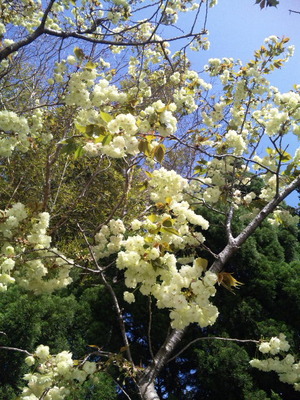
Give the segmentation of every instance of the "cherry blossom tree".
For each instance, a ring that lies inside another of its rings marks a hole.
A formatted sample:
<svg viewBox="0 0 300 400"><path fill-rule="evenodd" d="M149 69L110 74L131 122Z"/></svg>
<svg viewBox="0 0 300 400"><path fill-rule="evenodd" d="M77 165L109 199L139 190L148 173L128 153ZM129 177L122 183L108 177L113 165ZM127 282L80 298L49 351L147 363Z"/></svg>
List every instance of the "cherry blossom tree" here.
<svg viewBox="0 0 300 400"><path fill-rule="evenodd" d="M299 166L300 150L288 148L291 135L299 136L300 104L300 85L287 93L281 93L266 80L272 70L281 68L294 52L287 39L270 36L247 64L227 58L209 60L201 75L191 68L187 55L190 50L201 51L209 47L206 27L208 11L217 1L185 1L149 2L118 0L101 3L97 0L1 1L0 5L1 24L0 74L3 80L16 61L17 53L35 46L39 54L47 54L47 43L54 43L52 49L58 49L47 59L52 69L43 73L45 89L35 95L32 90L25 104L18 95L13 103L4 102L0 113L0 156L5 164L15 152L27 153L48 143L55 143L54 153L49 155L42 197L42 210L34 210L28 205L17 201L6 204L1 212L0 230L1 234L0 288L3 293L9 285L17 284L37 295L66 287L71 283L73 270L79 269L90 275L99 277L111 296L123 341L121 356L95 349L95 353L114 362L136 386L137 392L143 400L159 399L155 386L156 379L180 343L188 326L194 322L203 328L215 323L219 312L212 299L216 292L216 283L222 283L231 289L240 283L225 269L231 257L267 218L271 224L288 223L293 218L282 205L286 197L300 186ZM88 262L83 263L73 254L66 254L53 243L50 235L51 211L55 212L56 197L51 194L51 169L60 153L73 158L88 157L122 160L125 166L124 194L106 220L97 222L97 230L93 234L78 222L78 235L84 243ZM86 380L93 380L104 363L91 361L90 355L76 363L67 350L52 356L48 344L41 344L32 354L25 349L16 349L27 354L25 362L34 369L23 378L28 382L20 397L25 400L48 399L63 399ZM126 289L123 294L126 302L133 303L138 292L155 300L156 308L169 310L170 329L163 344L155 355L150 350L149 364L140 366L132 356L125 316L110 273L113 269L123 276ZM290 353L284 359L252 360L252 365L265 371L276 370L282 380L292 384L299 390L299 365ZM220 252L205 245L205 233L211 225L198 210L205 207L225 218L226 245ZM180 146L194 156L193 168L186 177L166 168L165 159ZM137 213L127 215L126 206L134 178L138 180L145 195L144 203ZM275 355L290 348L282 332L279 337L259 343L259 351ZM47 121L67 112L72 116L57 137L47 129ZM189 28L178 35L174 34L184 12L192 15ZM246 209L243 228L237 232L233 228L235 220L240 218L239 207ZM263 183L260 193L251 192L251 183L259 177ZM173 52L171 42L183 43L181 49ZM202 256L207 251L215 259L211 264ZM195 31L201 16L202 29ZM33 59L30 68L36 67Z"/></svg>

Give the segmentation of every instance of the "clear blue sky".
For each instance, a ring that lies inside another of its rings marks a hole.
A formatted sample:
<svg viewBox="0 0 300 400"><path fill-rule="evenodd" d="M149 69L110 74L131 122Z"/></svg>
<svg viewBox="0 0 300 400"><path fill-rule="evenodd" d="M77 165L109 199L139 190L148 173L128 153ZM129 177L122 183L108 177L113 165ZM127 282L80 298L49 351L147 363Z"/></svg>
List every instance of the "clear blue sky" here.
<svg viewBox="0 0 300 400"><path fill-rule="evenodd" d="M268 76L271 84L279 88L281 92L286 92L293 88L293 84L300 83L300 14L290 13L290 9L300 12L300 0L281 0L277 8L271 7L261 10L259 6L254 4L256 0L219 0L218 5L209 10L208 20L207 25L211 46L209 51L198 53L192 57L193 69L200 70L209 58L233 57L235 59L241 59L244 63L253 58L253 52L261 46L265 38L271 35L290 37L290 44L295 45L295 54L281 70L278 70ZM298 205L298 194L291 194L286 202L294 206ZM293 153L299 143L295 136L290 145L289 151ZM199 27L202 27L200 20Z"/></svg>

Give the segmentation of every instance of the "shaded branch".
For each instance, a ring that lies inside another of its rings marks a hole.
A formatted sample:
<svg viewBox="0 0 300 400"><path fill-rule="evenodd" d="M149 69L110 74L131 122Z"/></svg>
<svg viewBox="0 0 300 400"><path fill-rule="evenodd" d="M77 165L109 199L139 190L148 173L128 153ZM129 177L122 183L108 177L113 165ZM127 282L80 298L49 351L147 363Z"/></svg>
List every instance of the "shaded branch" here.
<svg viewBox="0 0 300 400"><path fill-rule="evenodd" d="M31 356L34 355L26 350L21 349L12 347L4 346L0 346L0 349L8 350L13 351L15 351L27 354L29 356Z"/></svg>
<svg viewBox="0 0 300 400"><path fill-rule="evenodd" d="M214 340L231 341L241 343L252 343L259 344L260 342L261 341L250 339L239 339L233 338L215 337L200 337L202 338L198 338L192 341L182 349L174 356L167 361L169 362L175 359L181 354L185 351L191 346L196 343L200 341L207 340Z"/></svg>
<svg viewBox="0 0 300 400"><path fill-rule="evenodd" d="M126 347L126 352L129 360L132 365L133 369L135 368L131 354L130 347L129 349L130 344L127 337L125 325L123 316L122 311L115 293L112 287L108 281L107 281L106 277L102 268L96 260L95 255L91 246L88 241L86 236L83 230L79 224L77 224L78 227L83 236L86 243L95 266L96 266L99 271L102 280L106 288L110 294L112 298L117 314L120 327L121 333L124 343Z"/></svg>

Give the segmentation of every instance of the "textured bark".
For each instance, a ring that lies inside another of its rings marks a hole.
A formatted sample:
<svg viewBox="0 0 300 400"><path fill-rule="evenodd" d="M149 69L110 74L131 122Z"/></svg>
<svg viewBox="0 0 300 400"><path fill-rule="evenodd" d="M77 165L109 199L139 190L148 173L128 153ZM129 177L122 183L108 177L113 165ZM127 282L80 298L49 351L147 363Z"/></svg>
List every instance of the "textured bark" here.
<svg viewBox="0 0 300 400"><path fill-rule="evenodd" d="M299 176L291 182L282 192L267 204L247 226L236 238L230 238L228 243L222 251L218 254L218 258L212 265L210 269L212 272L216 273L220 272L226 263L230 258L240 247L253 233L262 223L276 208L288 195L298 188L300 188L300 176Z"/></svg>
<svg viewBox="0 0 300 400"><path fill-rule="evenodd" d="M139 389L142 400L159 400L159 397L156 391L155 386L155 380L161 370L166 364L171 354L174 350L179 342L181 341L184 334L185 330L172 330L159 350L155 356L152 364L147 367L143 372L142 376L138 379L137 385Z"/></svg>

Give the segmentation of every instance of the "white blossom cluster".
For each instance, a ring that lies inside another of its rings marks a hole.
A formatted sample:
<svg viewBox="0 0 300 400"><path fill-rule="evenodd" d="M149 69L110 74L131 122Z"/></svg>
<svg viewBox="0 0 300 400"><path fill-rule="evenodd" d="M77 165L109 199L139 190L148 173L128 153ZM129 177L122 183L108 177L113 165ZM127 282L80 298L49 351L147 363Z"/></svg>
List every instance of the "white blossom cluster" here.
<svg viewBox="0 0 300 400"><path fill-rule="evenodd" d="M278 357L263 359L265 360L254 359L249 362L251 366L265 372L274 371L278 374L280 381L294 385L295 390L300 391L300 362L296 362L294 356L287 354L284 358L281 354L289 350L290 346L286 339L285 335L281 333L278 337L272 337L269 342L262 342L259 346L259 351L264 354L279 355Z"/></svg>
<svg viewBox="0 0 300 400"><path fill-rule="evenodd" d="M29 217L24 205L20 203L16 203L6 210L1 210L0 237L1 246L0 259L0 291L5 291L8 285L16 281L23 287L36 293L52 292L54 290L67 286L72 280L69 275L72 265L72 261L66 258L56 249L50 247L51 237L47 235L46 231L49 225L49 214L45 212L39 214L35 221L30 221ZM28 234L20 234L22 231Z"/></svg>
<svg viewBox="0 0 300 400"><path fill-rule="evenodd" d="M14 150L18 150L22 152L27 152L30 147L30 140L33 138L38 138L43 143L48 143L52 138L51 134L42 132L43 124L43 110L38 108L27 117L22 116L18 116L15 112L6 110L0 111L0 157L10 157Z"/></svg>
<svg viewBox="0 0 300 400"><path fill-rule="evenodd" d="M95 362L85 361L80 367L76 367L72 358L72 353L65 351L51 356L49 346L39 345L33 355L29 356L25 359L25 363L29 366L34 367L34 372L25 374L23 379L28 382L27 387L23 388L20 399L25 400L38 400L42 398L45 400L63 400L71 393L71 389L74 390L74 384L81 384L88 379L94 380L93 374L97 371L97 366Z"/></svg>
<svg viewBox="0 0 300 400"><path fill-rule="evenodd" d="M197 246L205 240L201 232L192 232L189 224L200 226L203 230L208 229L208 223L201 215L197 215L183 199L182 191L187 187L187 181L174 172L161 169L154 172L149 184L153 191L151 195L152 201L160 202L166 207L165 212L158 214L152 214L141 221L137 220L132 220L131 227L135 235L124 238L125 228L121 220L111 220L108 225L104 225L95 237L96 245L93 249L97 259L108 257L113 253L117 253L117 268L125 270L125 283L128 288L139 288L142 294L147 295L152 294L157 300L158 307L171 309L172 327L182 327L197 321L202 327L213 323L217 317L218 313L217 309L209 302L209 298L215 294L216 275L209 272L204 273L207 265L206 259L194 259L193 266L184 265L178 270L176 256L172 253L185 247ZM124 295L125 301L134 302L134 294L126 291Z"/></svg>
<svg viewBox="0 0 300 400"><path fill-rule="evenodd" d="M226 196L229 197L234 208L237 209L240 205L249 206L257 196L253 191L249 191L246 195L242 190L234 188L243 186L245 188L252 183L248 176L238 174L236 178L235 177L236 166L235 165L235 158L230 156L219 158L217 157L206 163L205 177L198 179L188 186L190 186L189 195L195 196L204 203L213 205ZM238 171L242 171L243 174L249 172L249 168L244 164L240 164ZM228 177L230 177L230 183L228 183Z"/></svg>
<svg viewBox="0 0 300 400"><path fill-rule="evenodd" d="M188 187L188 181L172 170L169 171L164 168L157 169L152 174L149 184L152 189L151 196L151 200L154 202L165 202L168 197L170 197L175 201L181 201L183 198L183 190Z"/></svg>
<svg viewBox="0 0 300 400"><path fill-rule="evenodd" d="M193 322L197 322L201 326L206 326L214 323L218 314L217 308L210 303L209 298L215 294L216 275L210 272L205 272L207 261L199 258L195 259L191 258L192 266L187 264L178 268L175 254L177 250L197 246L205 240L201 232L193 232L192 226L198 226L204 230L208 229L208 221L193 211L187 201L183 201L183 191L188 185L187 181L174 172L161 169L153 172L149 185L152 189L151 198L161 212L144 217L141 221L136 219L131 222L131 228L134 234L124 239L125 228L121 220L111 220L108 225L104 225L95 238L97 244L93 249L97 259L105 258L112 254L117 253L117 267L124 271L126 287L133 289L139 289L143 295L152 295L156 298L158 307L171 309L170 315L173 327L181 328ZM125 301L134 302L134 293L126 291L124 295Z"/></svg>
<svg viewBox="0 0 300 400"><path fill-rule="evenodd" d="M171 112L176 110L175 104L171 104L166 107L161 101L155 102L138 115L134 115L129 113L122 113L122 104L127 101L128 94L119 90L115 85L110 85L107 79L101 79L96 85L94 82L96 75L96 68L85 68L83 71L72 74L68 86L68 93L65 99L66 104L73 105L81 107L75 120L75 125L79 126L81 131L87 126L94 124L100 129L105 132L103 136L111 135L110 141L99 141L97 134L90 138L83 149L90 155L95 156L102 153L114 158L121 158L128 154L135 155L139 152L138 147L138 141L135 135L139 132L147 132L155 127L161 135L165 136L175 133L177 126L177 121ZM121 108L119 113L114 112L113 104L118 104ZM103 119L103 112L105 112L105 116ZM150 124L148 120L152 121Z"/></svg>
<svg viewBox="0 0 300 400"><path fill-rule="evenodd" d="M117 260L117 266L121 269L125 269L125 283L128 288L134 289L138 288L143 295L153 295L156 299L158 308L166 308L171 310L170 315L172 327L180 329L194 322L198 323L202 327L213 324L218 316L218 309L210 303L210 297L214 295L216 290L214 286L217 280L217 276L209 271L204 273L208 261L199 258L195 259L192 266L183 264L178 271L176 256L168 252L162 252L160 246L162 239L156 234L154 245L158 247L149 246L149 241L153 238L149 235L144 239L140 234L129 238L124 245L126 250L119 252ZM129 302L134 302L134 293L126 291L124 294L124 299Z"/></svg>
<svg viewBox="0 0 300 400"><path fill-rule="evenodd" d="M72 74L68 84L68 92L65 98L65 103L68 105L75 105L79 106L84 109L90 107L90 93L88 89L93 86L97 73L95 68L92 69L86 68L79 72L76 72Z"/></svg>
<svg viewBox="0 0 300 400"><path fill-rule="evenodd" d="M1 1L0 4L4 3L1 9L1 14L2 20L14 25L18 26L22 26L31 32L40 24L40 19L42 18L43 14L40 7L42 3L38 0L33 1L31 0L23 0L19 10L21 12L16 12L16 9L10 9L10 7L5 7L5 1ZM4 26L0 27L2 34L6 33L5 24L0 24Z"/></svg>
<svg viewBox="0 0 300 400"><path fill-rule="evenodd" d="M196 100L199 95L202 91L206 91L211 89L212 85L206 82L201 78L197 72L192 70L188 70L183 74L180 75L179 72L175 72L170 78L172 82L177 83L181 82L181 85L175 90L174 95L174 102L176 105L178 110L187 114L194 112L198 107Z"/></svg>
<svg viewBox="0 0 300 400"><path fill-rule="evenodd" d="M155 63L161 61L162 56L161 52L151 49L144 50L150 57L143 62L143 67L139 58L131 57L128 68L129 74L138 80L138 86L133 86L124 91L109 82L108 78L102 77L97 83L95 79L98 73L97 66L82 66L83 70L72 74L68 84L68 92L65 98L66 104L78 106L78 112L75 118L75 124L82 133L87 126L96 125L95 134L89 137L84 147L85 152L92 156L104 154L114 158L120 158L128 155L135 155L139 153L137 134L147 135L151 132L155 132L162 137L167 137L175 134L177 130L177 122L176 113L188 114L194 112L198 107L196 99L200 92L210 89L211 85L206 83L197 72L188 70L181 73L175 72L168 78L164 69L156 69L150 74L143 70L150 62ZM166 85L169 78L174 85L171 94L172 101L167 104L160 100L149 103L152 91L149 82L153 81L154 85ZM140 106L128 113L128 103ZM66 62L60 62L62 73L65 69ZM155 145L155 138L153 143L149 142L149 146Z"/></svg>
<svg viewBox="0 0 300 400"><path fill-rule="evenodd" d="M287 342L286 337L285 335L281 333L278 337L272 337L269 342L265 341L262 342L259 346L259 351L264 354L269 353L273 355L277 354L281 351L288 351L290 347L289 343Z"/></svg>
<svg viewBox="0 0 300 400"><path fill-rule="evenodd" d="M151 292L157 300L157 304L158 308L167 308L173 310L170 312L171 324L173 328L181 329L187 326L191 323L196 323L203 327L214 324L218 315L218 310L210 301L210 297L214 296L216 291L215 286L218 277L213 273L209 271L203 273L207 263L206 260L196 258L192 266L188 265L182 265L178 272L175 266L169 261L169 266L168 274L162 273L159 277L164 281L161 283L156 283L153 287Z"/></svg>
<svg viewBox="0 0 300 400"><path fill-rule="evenodd" d="M120 219L116 220L110 220L108 225L103 225L100 230L95 236L96 245L93 248L93 250L97 259L105 258L109 256L118 252L121 248L122 243L124 236L125 231L125 227L123 223Z"/></svg>
<svg viewBox="0 0 300 400"><path fill-rule="evenodd" d="M289 226L293 226L297 225L299 221L299 217L296 215L294 216L289 213L290 212L286 210L276 209L271 216L267 219L270 224L277 227L281 225Z"/></svg>
<svg viewBox="0 0 300 400"><path fill-rule="evenodd" d="M225 90L218 100L212 94L213 106L204 108L202 112L203 123L207 126L207 138L204 129L195 137L195 145L202 147L208 158L202 171L202 195L203 201L209 204L214 204L229 196L235 207L242 205L249 205L256 197L254 193L250 193L244 196L240 190L235 188L241 185L248 186L244 179L252 170L257 171L265 184L259 195L260 199L268 202L285 187L289 180L290 171L295 171L299 162L296 149L294 157L285 151L289 144L287 134L292 132L299 136L300 100L299 88L295 87L293 91L281 94L277 88L271 86L262 72L264 67L266 73L275 68L279 68L292 55L293 49L285 46L286 41L273 36L266 39L266 45L254 54L256 59L244 66L240 63L228 58L218 59L210 59L206 69L211 76L218 76ZM270 137L271 148L267 148L266 156L261 156L262 149L259 143L264 134ZM284 170L289 163L287 174L278 173L279 169Z"/></svg>
<svg viewBox="0 0 300 400"><path fill-rule="evenodd" d="M166 105L160 100L152 103L152 105L147 107L140 112L139 116L140 120L139 127L140 132L146 133L153 129L157 131L161 136L166 137L171 135L175 133L177 128L177 119L174 117L173 112L176 111L177 107L175 103L171 103L168 105Z"/></svg>
<svg viewBox="0 0 300 400"><path fill-rule="evenodd" d="M236 155L242 155L245 151L247 148L247 144L244 139L242 135L233 130L229 130L225 135L226 143L227 146L234 149L233 154Z"/></svg>
<svg viewBox="0 0 300 400"><path fill-rule="evenodd" d="M98 142L90 141L85 144L84 148L85 152L91 156L96 156L100 154L104 154L110 157L115 158L121 158L127 156L128 154L135 155L139 153L138 146L138 139L131 134L136 128L134 117L130 114L119 114L116 118L109 123L107 127L110 130L120 132L118 131L124 127L128 130L129 134L122 131L119 135L115 134L109 144L103 144Z"/></svg>
<svg viewBox="0 0 300 400"><path fill-rule="evenodd" d="M15 112L4 110L0 111L0 156L4 157L8 157L12 154L13 150L17 147L20 151L27 151L29 146L28 136L29 132L29 127L28 122L25 117L19 117Z"/></svg>

